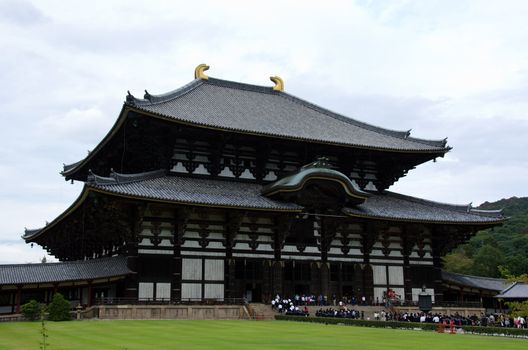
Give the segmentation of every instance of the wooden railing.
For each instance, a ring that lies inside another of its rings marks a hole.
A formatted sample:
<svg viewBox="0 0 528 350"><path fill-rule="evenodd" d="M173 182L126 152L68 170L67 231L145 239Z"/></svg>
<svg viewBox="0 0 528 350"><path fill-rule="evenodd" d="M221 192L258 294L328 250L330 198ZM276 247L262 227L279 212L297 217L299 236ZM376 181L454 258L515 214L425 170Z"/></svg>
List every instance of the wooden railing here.
<svg viewBox="0 0 528 350"><path fill-rule="evenodd" d="M241 305L245 304L245 299L241 298L229 298L211 299L193 298L171 299L134 298L116 298L107 297L103 298L99 298L95 300L95 305L169 305L195 305L199 304L204 305Z"/></svg>

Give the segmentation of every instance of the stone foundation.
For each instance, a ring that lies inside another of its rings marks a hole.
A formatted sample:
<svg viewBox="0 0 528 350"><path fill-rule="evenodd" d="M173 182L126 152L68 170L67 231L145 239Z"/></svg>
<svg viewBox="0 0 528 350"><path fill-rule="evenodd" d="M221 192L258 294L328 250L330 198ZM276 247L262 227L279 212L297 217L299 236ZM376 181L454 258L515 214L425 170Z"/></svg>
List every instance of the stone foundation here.
<svg viewBox="0 0 528 350"><path fill-rule="evenodd" d="M98 319L174 319L197 320L216 320L227 319L225 320L241 319L245 317L243 306L239 305L217 305L213 306L199 305L186 306L168 305L120 305L110 306L107 305L98 307Z"/></svg>

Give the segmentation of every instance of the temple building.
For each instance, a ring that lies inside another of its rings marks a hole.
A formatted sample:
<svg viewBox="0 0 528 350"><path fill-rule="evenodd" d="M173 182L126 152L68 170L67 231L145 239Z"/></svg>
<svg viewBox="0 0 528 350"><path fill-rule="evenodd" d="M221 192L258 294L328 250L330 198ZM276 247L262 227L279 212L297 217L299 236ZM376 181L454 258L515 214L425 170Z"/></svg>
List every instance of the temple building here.
<svg viewBox="0 0 528 350"><path fill-rule="evenodd" d="M267 301L273 295L307 294L366 297L371 303L381 299L389 287L405 301L416 301L424 285L436 304L443 302L446 285L442 277L442 257L478 231L501 224L505 218L500 211L477 210L468 205L444 204L392 192L388 188L416 166L443 156L451 149L444 140L428 140L412 137L409 131L394 131L375 126L338 114L285 92L283 80L272 76L273 86L259 86L217 79L204 75L209 66L199 65L195 71L195 79L183 87L162 95L145 94L141 99L129 93L115 124L104 138L84 159L64 167L62 174L66 180L85 182L81 194L69 208L43 228L26 231L22 238L28 243L39 244L61 261L42 281L34 282L20 272L26 267L16 265L0 268L14 275L10 284L0 279L0 297L21 301L21 295L44 289L50 292L67 288L74 299L89 305L98 297L138 300L224 300L241 297L251 301ZM78 273L65 279L61 269L74 271L78 265Z"/></svg>

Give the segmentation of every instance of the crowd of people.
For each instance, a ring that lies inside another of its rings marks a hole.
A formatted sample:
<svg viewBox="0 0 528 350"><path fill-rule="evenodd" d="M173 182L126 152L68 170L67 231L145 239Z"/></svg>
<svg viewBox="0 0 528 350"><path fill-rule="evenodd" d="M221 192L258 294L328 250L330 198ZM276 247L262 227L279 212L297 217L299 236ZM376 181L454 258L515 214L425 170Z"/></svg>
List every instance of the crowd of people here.
<svg viewBox="0 0 528 350"><path fill-rule="evenodd" d="M448 315L439 313L393 313L381 311L378 314L380 319L408 322L433 323L445 323L449 324L453 322L455 326L480 326L503 327L527 328L527 323L525 317L513 317L509 315L497 313L498 314L487 314L464 316L457 313Z"/></svg>
<svg viewBox="0 0 528 350"><path fill-rule="evenodd" d="M395 312L388 312L383 310L373 312L373 320L382 321L392 321L407 322L426 323L449 324L453 323L455 327L468 326L512 327L519 328L528 328L527 320L523 317L513 317L503 314L482 314L479 316L475 314L471 316L464 316L457 313L448 315L439 313L426 313L422 312L418 313L405 312L401 313ZM370 320L370 316L365 318L363 311L350 310L345 307L340 309L335 309L331 308L325 309L319 309L316 313L316 317L335 317L342 318L365 319Z"/></svg>
<svg viewBox="0 0 528 350"><path fill-rule="evenodd" d="M366 297L364 296L357 298L354 296L350 297L346 296L339 298L334 295L329 298L328 296L308 294L296 294L290 298L285 298L278 295L272 300L272 306L286 300L296 306L328 306L332 305L341 307L348 304L353 305L373 305L374 303L372 300L368 302Z"/></svg>
<svg viewBox="0 0 528 350"><path fill-rule="evenodd" d="M416 312L401 312L387 311L384 308L374 312L372 316L365 315L364 311L358 311L352 307L357 304L357 300L354 304L351 299L342 299L338 300L334 299L329 304L327 298L321 295L317 297L313 295L296 295L292 298L288 298L277 295L271 302L272 308L282 314L300 316L309 316L309 311L308 306L322 306L315 313L315 317L326 317L390 321L446 324L453 325L457 327L466 326L480 326L503 327L528 328L528 319L524 317L515 317L505 314L487 314L464 316L457 313L451 314ZM348 308L351 304L352 308Z"/></svg>
<svg viewBox="0 0 528 350"><path fill-rule="evenodd" d="M365 316L363 311L353 310L355 309L349 310L347 307L339 309L329 308L324 309L322 308L315 312L316 317L330 317L343 318L360 319L364 319Z"/></svg>
<svg viewBox="0 0 528 350"><path fill-rule="evenodd" d="M283 313L287 315L304 316L309 316L309 312L307 306L313 304L312 298L308 303L308 300L303 297L302 304L300 299L290 298L283 298L278 295L272 300L271 304L272 308L280 313Z"/></svg>

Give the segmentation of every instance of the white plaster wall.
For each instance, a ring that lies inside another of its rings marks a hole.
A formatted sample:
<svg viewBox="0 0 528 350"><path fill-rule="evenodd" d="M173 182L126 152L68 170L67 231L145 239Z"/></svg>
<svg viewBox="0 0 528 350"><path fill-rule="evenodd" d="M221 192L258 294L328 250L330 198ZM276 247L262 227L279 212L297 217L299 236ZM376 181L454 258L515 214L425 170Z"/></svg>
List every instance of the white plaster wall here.
<svg viewBox="0 0 528 350"><path fill-rule="evenodd" d="M202 278L202 259L193 259L186 258L182 259L182 279L187 280L201 280Z"/></svg>
<svg viewBox="0 0 528 350"><path fill-rule="evenodd" d="M385 265L372 265L373 274L373 278L374 284L381 284L379 285L387 284L386 267Z"/></svg>
<svg viewBox="0 0 528 350"><path fill-rule="evenodd" d="M223 260L215 259L205 259L205 274L204 279L206 280L223 281L224 279L224 262Z"/></svg>
<svg viewBox="0 0 528 350"><path fill-rule="evenodd" d="M389 285L403 285L404 283L403 267L401 266L390 266L388 267L389 271Z"/></svg>

